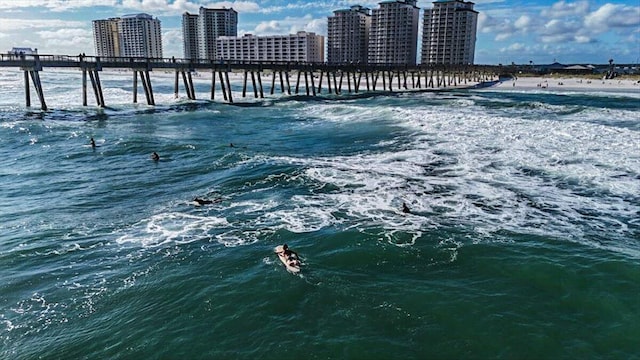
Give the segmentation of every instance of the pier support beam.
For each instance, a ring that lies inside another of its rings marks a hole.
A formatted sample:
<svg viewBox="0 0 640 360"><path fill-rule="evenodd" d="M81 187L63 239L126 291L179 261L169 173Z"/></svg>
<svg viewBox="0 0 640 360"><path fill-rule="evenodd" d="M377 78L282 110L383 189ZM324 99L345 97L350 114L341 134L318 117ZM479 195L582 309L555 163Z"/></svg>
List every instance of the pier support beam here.
<svg viewBox="0 0 640 360"><path fill-rule="evenodd" d="M99 100L98 98L99 104L99 106L104 108L105 106L104 96L103 93L99 76L99 72L96 70L94 70L94 75L96 83L96 86L98 90L98 94Z"/></svg>
<svg viewBox="0 0 640 360"><path fill-rule="evenodd" d="M301 76L301 72L299 70L297 74L297 79L295 89L295 94L297 95L299 92L299 85Z"/></svg>
<svg viewBox="0 0 640 360"><path fill-rule="evenodd" d="M229 79L229 73L227 70L225 73L226 86L228 94L228 101L231 103L233 103L232 93L231 89L231 85Z"/></svg>
<svg viewBox="0 0 640 360"><path fill-rule="evenodd" d="M219 81L220 81L220 85L223 95L223 96L224 101L229 101L227 96L227 92L225 86L225 82L223 76L222 71L218 71Z"/></svg>
<svg viewBox="0 0 640 360"><path fill-rule="evenodd" d="M258 90L256 84L256 79L255 74L252 70L251 73L251 78L253 87L254 97L254 98L258 98Z"/></svg>
<svg viewBox="0 0 640 360"><path fill-rule="evenodd" d="M259 89L260 98L264 98L264 92L261 77L260 71L258 71L257 74L256 73Z"/></svg>
<svg viewBox="0 0 640 360"><path fill-rule="evenodd" d="M29 107L31 106L31 102L29 81L29 71L25 70L24 72L25 90L25 102L27 107Z"/></svg>
<svg viewBox="0 0 640 360"><path fill-rule="evenodd" d="M273 95L274 93L275 84L276 76L276 72L274 69L273 71L271 85L270 91L270 95Z"/></svg>
<svg viewBox="0 0 640 360"><path fill-rule="evenodd" d="M147 70L134 70L134 77L137 78L136 73L140 74L140 79L142 83L148 105L155 105L155 99L154 101L153 91L150 80L149 71ZM137 81L134 81L134 102L137 102Z"/></svg>
<svg viewBox="0 0 640 360"><path fill-rule="evenodd" d="M245 70L244 73L243 79L242 96L244 99L246 96L246 91L247 83L248 71ZM255 89L255 84L254 87ZM252 74L253 76L253 73Z"/></svg>
<svg viewBox="0 0 640 360"><path fill-rule="evenodd" d="M48 109L44 98L44 94L38 70L28 69L24 69L25 87L25 102L27 107L31 106L30 88L29 83L29 78L30 78L40 102L41 109L46 111Z"/></svg>

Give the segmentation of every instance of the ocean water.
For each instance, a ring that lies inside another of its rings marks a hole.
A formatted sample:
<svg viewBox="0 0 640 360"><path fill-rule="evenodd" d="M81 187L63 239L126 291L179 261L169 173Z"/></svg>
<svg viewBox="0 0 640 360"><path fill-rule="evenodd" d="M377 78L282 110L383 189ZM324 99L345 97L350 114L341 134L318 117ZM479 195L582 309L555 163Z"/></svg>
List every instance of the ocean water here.
<svg viewBox="0 0 640 360"><path fill-rule="evenodd" d="M488 89L347 96L241 98L239 82L234 86L235 105L200 100L174 99L171 75L151 74L157 106L131 105L131 74L101 74L107 108L81 107L80 72L46 71L41 74L49 112L25 107L21 71L4 69L0 77L0 359L356 359L640 359L640 91L574 92L544 89L525 91ZM304 259L301 275L288 274L272 250L285 242ZM198 99L207 98L208 80L196 78ZM195 207L193 197L216 200L214 204ZM159 162L149 160L153 150L162 156ZM98 145L94 150L88 144L92 136ZM404 202L413 213L400 212Z"/></svg>

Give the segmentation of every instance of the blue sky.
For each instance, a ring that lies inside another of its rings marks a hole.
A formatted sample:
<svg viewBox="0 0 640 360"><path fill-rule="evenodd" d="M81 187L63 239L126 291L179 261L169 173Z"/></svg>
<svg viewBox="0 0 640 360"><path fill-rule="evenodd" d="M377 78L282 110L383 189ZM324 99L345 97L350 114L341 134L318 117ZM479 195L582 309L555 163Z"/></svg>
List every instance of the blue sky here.
<svg viewBox="0 0 640 360"><path fill-rule="evenodd" d="M304 30L326 35L327 19L334 10L346 8L356 4L376 8L379 1L324 1L291 1L277 0L255 1L158 0L0 0L0 52L6 52L15 46L37 48L40 54L77 54L82 52L92 56L95 52L90 21L140 12L148 13L161 20L165 57L182 57L181 15L186 11L196 13L200 6L212 8L232 7L239 12L238 35L249 33L260 35L293 33ZM553 1L541 0L519 1L479 0L474 2L479 18L475 64L524 63L547 64L556 61L567 64L576 63L605 63L612 57L616 63L640 63L640 0L608 1ZM418 1L418 6L423 9L432 7L432 1Z"/></svg>

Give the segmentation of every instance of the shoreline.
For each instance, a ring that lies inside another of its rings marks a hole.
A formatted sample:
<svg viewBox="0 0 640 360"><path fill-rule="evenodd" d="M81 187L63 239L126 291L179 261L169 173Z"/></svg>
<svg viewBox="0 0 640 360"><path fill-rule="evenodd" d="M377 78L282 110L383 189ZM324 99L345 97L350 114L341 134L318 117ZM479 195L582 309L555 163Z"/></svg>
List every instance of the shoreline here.
<svg viewBox="0 0 640 360"><path fill-rule="evenodd" d="M591 91L640 93L640 80L624 78L608 79L599 79L585 78L573 76L559 77L554 76L552 77L519 77L499 82L490 88L494 89L519 91L526 90L533 90L542 91L549 90L556 91L560 90L573 91Z"/></svg>

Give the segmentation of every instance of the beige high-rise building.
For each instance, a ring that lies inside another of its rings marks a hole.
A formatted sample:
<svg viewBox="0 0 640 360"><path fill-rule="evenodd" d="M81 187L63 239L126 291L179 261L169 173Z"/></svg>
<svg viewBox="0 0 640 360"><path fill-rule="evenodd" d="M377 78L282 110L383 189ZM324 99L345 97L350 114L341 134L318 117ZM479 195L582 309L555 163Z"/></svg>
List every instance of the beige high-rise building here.
<svg viewBox="0 0 640 360"><path fill-rule="evenodd" d="M120 51L118 29L117 23L119 18L110 18L112 19L100 20L92 20L95 50L96 56L109 57L113 57L120 56Z"/></svg>
<svg viewBox="0 0 640 360"><path fill-rule="evenodd" d="M242 61L262 61L285 62L318 63L324 62L324 37L311 32L301 31L295 34L285 35L261 36L256 36L249 34L239 37L222 36L217 39L217 52L219 60Z"/></svg>
<svg viewBox="0 0 640 360"><path fill-rule="evenodd" d="M216 41L219 36L237 36L237 12L233 9L212 9L200 7L198 15L185 13L182 20L183 36L183 48L185 58L196 59L206 59L213 60L218 58L216 54Z"/></svg>
<svg viewBox="0 0 640 360"><path fill-rule="evenodd" d="M424 16L421 63L426 64L452 64L465 65L474 63L478 12L473 9L474 3L460 0L439 0L433 2L434 8L425 10Z"/></svg>
<svg viewBox="0 0 640 360"><path fill-rule="evenodd" d="M93 28L95 47L97 56L113 57L139 57L162 58L162 41L160 20L149 15L140 13L142 14L127 15L117 18L112 18L105 20L93 20Z"/></svg>
<svg viewBox="0 0 640 360"><path fill-rule="evenodd" d="M416 0L397 0L395 1L384 1L379 4L379 8L372 10L368 52L368 64L416 65L419 16L419 9L416 5Z"/></svg>
<svg viewBox="0 0 640 360"><path fill-rule="evenodd" d="M361 63L366 64L368 61L368 51L369 35L371 24L371 16L370 9L357 5L347 9L334 11L334 15L328 18L327 60L331 64L354 63Z"/></svg>

